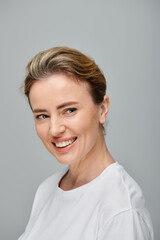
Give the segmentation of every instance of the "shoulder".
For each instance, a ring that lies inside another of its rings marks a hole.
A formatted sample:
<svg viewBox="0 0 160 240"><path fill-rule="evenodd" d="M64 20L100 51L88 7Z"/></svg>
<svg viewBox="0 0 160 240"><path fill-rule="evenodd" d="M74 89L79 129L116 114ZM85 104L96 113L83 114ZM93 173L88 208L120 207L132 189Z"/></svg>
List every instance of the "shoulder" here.
<svg viewBox="0 0 160 240"><path fill-rule="evenodd" d="M33 203L31 212L30 217L28 224L26 228L26 232L30 227L35 221L35 220L38 216L40 212L43 208L52 195L54 194L58 185L58 183L61 177L65 172L68 169L66 168L63 169L58 171L43 181L39 186L36 192Z"/></svg>
<svg viewBox="0 0 160 240"><path fill-rule="evenodd" d="M107 171L105 178L103 182L104 194L103 203L104 207L106 202L108 206L108 201L113 205L118 208L125 210L128 209L133 208L137 209L138 208L142 208L145 204L145 203L142 191L140 187L137 183L127 172L120 164L117 163L112 166L112 171L110 171L107 175Z"/></svg>
<svg viewBox="0 0 160 240"><path fill-rule="evenodd" d="M64 168L56 172L44 180L39 186L37 190L37 191L36 195L43 196L48 196L54 192L58 185L60 179L64 174L67 171L68 167L64 167Z"/></svg>
<svg viewBox="0 0 160 240"><path fill-rule="evenodd" d="M58 185L60 179L66 171L67 169L67 167L64 168L56 172L52 175L45 179L39 186L37 190L35 195L33 204L32 209L34 211L39 209L39 211L48 200L50 197L50 196L54 195Z"/></svg>
<svg viewBox="0 0 160 240"><path fill-rule="evenodd" d="M128 223L129 224L137 224L149 226L150 229L152 227L150 216L148 211L146 207L144 197L141 189L137 182L133 179L121 165L117 163L112 168L112 172L111 170L107 177L106 173L106 178L103 182L104 190L104 195L102 203L101 201L100 220L100 226L102 226L110 223L117 222L121 227ZM130 220L128 219L132 219L135 223Z"/></svg>

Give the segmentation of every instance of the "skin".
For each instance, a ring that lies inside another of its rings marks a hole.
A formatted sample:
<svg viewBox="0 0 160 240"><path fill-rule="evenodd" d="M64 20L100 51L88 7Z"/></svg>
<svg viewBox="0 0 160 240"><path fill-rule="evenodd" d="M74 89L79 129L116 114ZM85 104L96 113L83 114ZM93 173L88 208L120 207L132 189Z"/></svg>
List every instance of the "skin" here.
<svg viewBox="0 0 160 240"><path fill-rule="evenodd" d="M76 81L63 74L55 74L51 76L37 81L31 86L29 97L35 121L36 130L37 134L47 149L60 163L69 165L69 171L64 175L59 184L59 186L64 190L70 190L87 183L91 181L99 175L106 167L115 162L108 150L106 146L103 134L102 125L106 120L110 104L109 97L105 95L102 103L98 105L94 103L90 93L88 83ZM66 140L76 139L76 141L66 148L57 148L54 143L66 141Z"/></svg>

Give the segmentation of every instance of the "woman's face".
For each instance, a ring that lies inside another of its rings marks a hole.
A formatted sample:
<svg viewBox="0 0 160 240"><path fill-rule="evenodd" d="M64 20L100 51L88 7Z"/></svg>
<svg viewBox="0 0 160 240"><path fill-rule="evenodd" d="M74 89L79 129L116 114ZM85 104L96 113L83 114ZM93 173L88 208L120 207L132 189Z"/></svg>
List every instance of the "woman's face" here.
<svg viewBox="0 0 160 240"><path fill-rule="evenodd" d="M59 74L53 74L55 75L37 81L31 86L29 97L35 120L36 132L49 152L62 164L70 164L81 161L83 159L92 152L98 143L99 136L102 135L102 129L101 124L105 122L105 117L103 113L103 108L102 104L96 105L93 101L89 91L89 87L87 83L78 81L77 82L65 75Z"/></svg>

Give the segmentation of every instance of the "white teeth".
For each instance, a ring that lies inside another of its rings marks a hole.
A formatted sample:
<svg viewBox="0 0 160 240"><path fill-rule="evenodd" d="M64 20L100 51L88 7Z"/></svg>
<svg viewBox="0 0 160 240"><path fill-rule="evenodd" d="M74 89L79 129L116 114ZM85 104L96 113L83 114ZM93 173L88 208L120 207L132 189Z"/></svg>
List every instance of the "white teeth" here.
<svg viewBox="0 0 160 240"><path fill-rule="evenodd" d="M59 148L68 146L69 145L75 141L77 139L73 139L71 140L57 143L55 143L56 147L60 147Z"/></svg>

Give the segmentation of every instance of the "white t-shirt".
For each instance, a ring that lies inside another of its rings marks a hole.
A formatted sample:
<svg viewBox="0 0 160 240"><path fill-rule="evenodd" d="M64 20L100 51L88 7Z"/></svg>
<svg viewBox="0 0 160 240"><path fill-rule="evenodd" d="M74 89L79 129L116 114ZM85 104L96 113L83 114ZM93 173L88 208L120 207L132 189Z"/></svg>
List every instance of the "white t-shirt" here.
<svg viewBox="0 0 160 240"><path fill-rule="evenodd" d="M116 162L107 167L100 175L90 182L77 188L67 191L62 190L58 185L60 180L68 170L68 166L56 173L44 181L37 190L29 222L23 235L18 240L153 240L153 233L152 226L149 214L145 206L145 202L141 190L137 184L128 174L121 165Z"/></svg>

